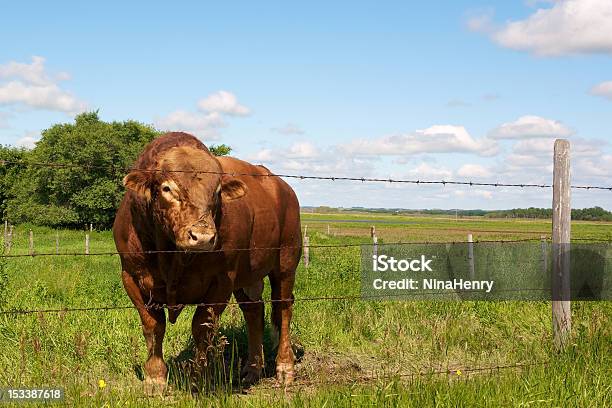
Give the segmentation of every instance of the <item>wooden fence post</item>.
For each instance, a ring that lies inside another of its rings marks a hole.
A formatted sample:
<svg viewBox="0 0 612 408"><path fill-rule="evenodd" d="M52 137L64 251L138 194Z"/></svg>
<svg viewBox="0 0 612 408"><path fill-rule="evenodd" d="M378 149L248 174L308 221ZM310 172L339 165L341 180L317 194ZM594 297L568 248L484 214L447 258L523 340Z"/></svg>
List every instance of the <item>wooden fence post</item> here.
<svg viewBox="0 0 612 408"><path fill-rule="evenodd" d="M87 232L85 235L85 254L88 255L90 254L90 236Z"/></svg>
<svg viewBox="0 0 612 408"><path fill-rule="evenodd" d="M376 257L378 256L378 239L376 234L376 230L375 226L371 226L371 230L370 231L373 244L373 256Z"/></svg>
<svg viewBox="0 0 612 408"><path fill-rule="evenodd" d="M6 244L8 236L8 220L5 220L4 225L4 229L3 242L6 247Z"/></svg>
<svg viewBox="0 0 612 408"><path fill-rule="evenodd" d="M542 267L544 275L546 275L548 267L547 262L547 247L546 236L542 235L541 238L541 243L542 263Z"/></svg>
<svg viewBox="0 0 612 408"><path fill-rule="evenodd" d="M7 254L9 254L11 250L12 245L13 231L13 225L10 225L9 229L7 247Z"/></svg>
<svg viewBox="0 0 612 408"><path fill-rule="evenodd" d="M92 232L93 230L93 225L91 222L89 225L89 231Z"/></svg>
<svg viewBox="0 0 612 408"><path fill-rule="evenodd" d="M554 146L553 192L552 249L552 315L554 343L558 350L564 348L568 341L571 331L570 277L570 251L571 227L571 202L570 179L570 146L568 141L563 139L556 139Z"/></svg>
<svg viewBox="0 0 612 408"><path fill-rule="evenodd" d="M29 255L33 255L34 253L34 247L33 232L31 228L29 231Z"/></svg>
<svg viewBox="0 0 612 408"><path fill-rule="evenodd" d="M309 266L309 238L308 236L304 236L303 247L303 259L305 268L308 268Z"/></svg>
<svg viewBox="0 0 612 408"><path fill-rule="evenodd" d="M376 235L372 238L373 240L373 256L376 257L378 256L378 240Z"/></svg>
<svg viewBox="0 0 612 408"><path fill-rule="evenodd" d="M469 274L470 280L474 280L475 278L474 252L473 236L470 232L467 236L468 248L468 254Z"/></svg>
<svg viewBox="0 0 612 408"><path fill-rule="evenodd" d="M329 237L330 233L330 226L328 223L327 228L327 234Z"/></svg>
<svg viewBox="0 0 612 408"><path fill-rule="evenodd" d="M55 253L58 254L59 254L59 231L56 231L55 238Z"/></svg>

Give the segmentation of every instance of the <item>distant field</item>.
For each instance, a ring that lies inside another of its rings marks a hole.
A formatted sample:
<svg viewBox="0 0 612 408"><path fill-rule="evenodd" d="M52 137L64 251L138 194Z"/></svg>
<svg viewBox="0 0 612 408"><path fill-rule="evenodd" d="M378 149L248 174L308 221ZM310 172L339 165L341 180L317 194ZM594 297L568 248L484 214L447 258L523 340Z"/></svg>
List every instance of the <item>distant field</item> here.
<svg viewBox="0 0 612 408"><path fill-rule="evenodd" d="M378 237L388 241L401 242L428 241L436 242L445 241L465 241L467 234L471 232L476 240L519 239L531 237L537 238L544 236L550 238L552 225L550 220L494 219L479 217L460 218L437 216L405 216L368 214L332 214L302 213L302 226L307 225L308 229L334 235L360 236L365 237L369 236L371 225L375 225ZM572 221L572 237L577 238L586 238L612 240L612 223L577 221Z"/></svg>
<svg viewBox="0 0 612 408"><path fill-rule="evenodd" d="M295 294L296 300L292 334L299 360L296 384L286 391L276 388L274 379L268 378L248 390L241 390L235 374L238 357L246 354L246 330L238 307L229 307L222 318L220 334L228 337L230 345L224 351L226 361L235 363L229 377L211 390L192 394L191 379L185 371L191 356L190 327L191 309L181 315L176 325L169 325L165 340L165 357L170 365L170 394L163 398L147 398L141 393L145 347L136 311L120 310L13 315L0 314L0 385L23 386L65 386L69 406L166 406L266 406L271 405L334 406L612 406L612 386L609 379L612 368L612 302L573 302L573 337L570 347L563 354L552 351L550 302L511 302L377 301L355 300L321 301L298 301L310 297L360 295L360 247L312 248L310 268L299 265ZM65 308L131 305L121 286L119 260L115 255L8 258L0 261L0 310ZM370 243L370 220L382 242L464 241L470 231L476 240L519 239L551 234L549 221L470 219L302 213L302 227L307 229L312 245ZM572 237L612 240L612 224L573 222ZM84 231L60 231L60 252L83 252ZM55 252L55 231L33 227L36 253ZM92 232L91 252L115 251L110 231ZM17 226L11 254L25 254L28 250L28 226ZM267 373L274 373L274 356L266 334ZM525 367L474 371L470 368L518 365ZM99 380L104 380L106 385L100 389Z"/></svg>

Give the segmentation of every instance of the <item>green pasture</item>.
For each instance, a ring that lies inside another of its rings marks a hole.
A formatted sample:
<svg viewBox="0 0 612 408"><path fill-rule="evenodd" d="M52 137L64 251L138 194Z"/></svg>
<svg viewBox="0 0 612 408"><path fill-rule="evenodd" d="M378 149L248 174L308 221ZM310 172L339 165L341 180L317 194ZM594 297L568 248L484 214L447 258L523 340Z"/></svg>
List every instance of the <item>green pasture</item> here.
<svg viewBox="0 0 612 408"><path fill-rule="evenodd" d="M193 310L186 310L175 325L168 325L163 351L170 368L168 393L163 397L145 397L142 391L143 365L146 353L137 313L131 309L26 314L0 314L0 386L24 387L61 386L65 388L67 406L214 406L218 407L301 406L579 406L612 406L612 302L573 302L572 338L566 350L558 353L552 346L551 305L546 301L502 301L490 302L422 301L304 300L312 297L360 296L360 247L311 248L310 268L298 267L292 337L298 359L296 384L286 389L278 388L274 378L274 354L266 333L266 378L248 390L241 387L237 374L241 358L246 355L246 331L239 308L230 305L221 318L218 349L224 356L213 381L201 382L190 373L190 320ZM3 258L0 262L0 311L130 306L121 284L119 260L116 255ZM318 220L391 219L411 223L407 225L375 223L381 242L464 240L466 230L473 233L475 239L515 239L542 235L551 229L546 221L520 221L362 215L303 214L302 224L308 226L311 245L370 243L369 223L337 223ZM612 239L612 224L579 222L572 225L574 238ZM83 253L85 231L59 231L60 253ZM33 227L35 253L55 253L56 231ZM115 251L110 231L91 232L91 253ZM11 254L28 254L29 226L15 226ZM223 348L223 337L229 344Z"/></svg>

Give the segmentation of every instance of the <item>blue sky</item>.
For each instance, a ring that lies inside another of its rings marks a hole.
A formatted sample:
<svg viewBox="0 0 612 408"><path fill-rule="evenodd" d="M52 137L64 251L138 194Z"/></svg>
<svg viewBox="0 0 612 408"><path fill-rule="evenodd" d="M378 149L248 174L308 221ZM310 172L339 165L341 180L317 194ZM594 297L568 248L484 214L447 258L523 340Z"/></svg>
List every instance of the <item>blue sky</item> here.
<svg viewBox="0 0 612 408"><path fill-rule="evenodd" d="M55 123L71 121L74 114L85 109L99 109L103 120L136 119L165 129L191 131L207 143L228 143L237 157L267 165L273 171L283 173L512 182L551 182L551 144L555 137L569 138L573 146L573 179L576 184L612 185L612 35L612 3L606 0L490 1L374 2L230 2L184 2L180 5L116 2L95 5L82 2L44 3L23 2L4 7L0 34L0 143L33 145L43 129ZM421 208L504 208L518 206L550 206L550 190L419 187L322 182L291 181L303 205L363 206ZM612 192L574 192L574 207L597 205L612 209Z"/></svg>

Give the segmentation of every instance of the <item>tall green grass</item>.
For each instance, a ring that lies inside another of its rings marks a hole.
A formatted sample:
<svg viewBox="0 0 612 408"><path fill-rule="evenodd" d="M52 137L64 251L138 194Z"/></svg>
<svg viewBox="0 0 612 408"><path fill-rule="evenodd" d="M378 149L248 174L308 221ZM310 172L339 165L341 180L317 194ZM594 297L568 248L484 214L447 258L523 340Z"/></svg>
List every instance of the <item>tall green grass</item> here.
<svg viewBox="0 0 612 408"><path fill-rule="evenodd" d="M293 342L299 359L296 385L287 390L279 389L271 376L247 391L239 384L239 367L246 354L246 331L239 308L229 306L220 321L219 349L223 354L212 377L200 382L191 370L192 342L190 335L191 307L184 312L175 325L168 325L164 346L165 358L170 367L170 391L165 397L147 398L142 393L143 364L146 352L137 313L134 309L84 312L37 313L29 315L0 314L0 386L63 386L66 390L66 403L72 406L166 406L322 406L611 406L612 304L608 302L573 302L573 340L566 351L558 353L552 349L550 302L468 302L339 300L296 302L292 330ZM1 310L63 308L131 305L121 285L118 256L5 258L0 265L0 306ZM298 267L295 298L360 295L360 256L358 247L341 248L312 248L310 268ZM64 231L60 234L61 252L84 252L84 232ZM55 231L35 228L35 248L38 253L55 252ZM369 242L369 237L329 236L321 232L311 234L311 245L321 244ZM91 240L91 252L113 251L111 232L93 232ZM17 229L11 253L27 253L27 227ZM269 335L265 333L266 376L274 374L274 356ZM521 368L468 371L475 367L496 367L517 364L536 364ZM106 386L101 388L98 380L104 380Z"/></svg>

